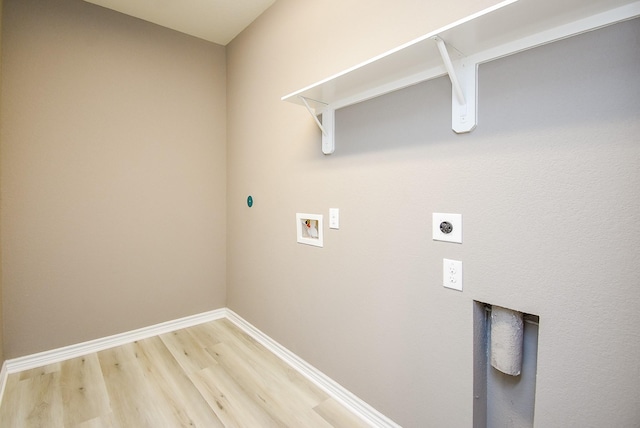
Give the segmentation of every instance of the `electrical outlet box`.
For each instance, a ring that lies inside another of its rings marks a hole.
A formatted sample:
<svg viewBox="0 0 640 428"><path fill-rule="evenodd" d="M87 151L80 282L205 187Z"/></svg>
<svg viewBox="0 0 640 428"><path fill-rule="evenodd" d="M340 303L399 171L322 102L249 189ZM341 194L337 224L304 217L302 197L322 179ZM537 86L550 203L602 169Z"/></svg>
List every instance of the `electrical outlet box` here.
<svg viewBox="0 0 640 428"><path fill-rule="evenodd" d="M462 276L462 262L457 260L443 259L443 285L444 287L462 291L463 287Z"/></svg>
<svg viewBox="0 0 640 428"><path fill-rule="evenodd" d="M432 218L432 226L433 240L457 243L462 243L462 218L461 214L441 213L433 213Z"/></svg>
<svg viewBox="0 0 640 428"><path fill-rule="evenodd" d="M329 228L334 229L339 229L339 209L337 208L330 208L329 211Z"/></svg>

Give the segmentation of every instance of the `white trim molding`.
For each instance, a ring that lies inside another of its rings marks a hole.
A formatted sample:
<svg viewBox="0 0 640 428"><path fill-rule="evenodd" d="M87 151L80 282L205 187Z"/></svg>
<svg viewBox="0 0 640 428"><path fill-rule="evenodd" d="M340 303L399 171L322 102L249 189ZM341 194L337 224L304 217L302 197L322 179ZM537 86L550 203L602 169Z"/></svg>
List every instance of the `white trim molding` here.
<svg viewBox="0 0 640 428"><path fill-rule="evenodd" d="M3 361L2 367L0 373L0 404L1 404L8 375L6 366L7 366L6 360L4 363Z"/></svg>
<svg viewBox="0 0 640 428"><path fill-rule="evenodd" d="M227 318L250 336L301 374L372 427L381 428L401 428L400 426L339 384L316 368L265 334L231 310L227 308Z"/></svg>
<svg viewBox="0 0 640 428"><path fill-rule="evenodd" d="M59 362L122 345L147 338L222 318L226 317L226 308L215 310L178 319L110 336L38 353L8 360L5 362L7 374L10 374Z"/></svg>
<svg viewBox="0 0 640 428"><path fill-rule="evenodd" d="M302 375L352 412L366 423L375 428L400 428L400 426L317 369L271 338L227 307L215 310L190 316L115 335L5 361L0 372L0 402L1 404L8 375L19 372L67 360L155 336L219 319L226 318Z"/></svg>

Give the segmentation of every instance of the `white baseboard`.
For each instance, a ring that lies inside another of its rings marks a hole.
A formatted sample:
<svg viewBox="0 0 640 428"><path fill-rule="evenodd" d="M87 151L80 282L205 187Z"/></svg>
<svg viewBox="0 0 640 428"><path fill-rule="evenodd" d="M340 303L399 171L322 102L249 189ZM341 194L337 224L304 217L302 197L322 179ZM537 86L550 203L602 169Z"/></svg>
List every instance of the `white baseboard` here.
<svg viewBox="0 0 640 428"><path fill-rule="evenodd" d="M2 403L2 400L5 388L8 375L6 367L6 361L2 364L2 368L0 371L0 403Z"/></svg>
<svg viewBox="0 0 640 428"><path fill-rule="evenodd" d="M215 310L178 319L127 332L43 352L5 361L8 374L19 372L63 361L136 341L210 321L226 317L226 308Z"/></svg>
<svg viewBox="0 0 640 428"><path fill-rule="evenodd" d="M344 406L372 427L387 428L401 428L397 424L385 416L317 369L275 341L228 308L219 309L111 336L5 361L0 372L0 403L1 403L8 375L14 373L39 367L63 361L162 334L222 318L227 318L245 332Z"/></svg>
<svg viewBox="0 0 640 428"><path fill-rule="evenodd" d="M329 377L271 338L255 327L231 310L227 308L227 318L281 359L286 363L351 411L372 427L387 428L401 428L400 426L346 389Z"/></svg>

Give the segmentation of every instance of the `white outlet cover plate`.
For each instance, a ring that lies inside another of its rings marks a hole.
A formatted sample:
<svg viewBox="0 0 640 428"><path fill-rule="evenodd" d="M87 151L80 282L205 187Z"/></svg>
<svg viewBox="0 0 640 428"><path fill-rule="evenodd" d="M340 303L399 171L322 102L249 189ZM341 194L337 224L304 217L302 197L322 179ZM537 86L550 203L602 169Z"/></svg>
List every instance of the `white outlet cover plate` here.
<svg viewBox="0 0 640 428"><path fill-rule="evenodd" d="M460 261L448 259L443 259L443 287L454 289L459 291L463 291L462 270L462 262Z"/></svg>
<svg viewBox="0 0 640 428"><path fill-rule="evenodd" d="M462 214L442 213L432 213L433 221L433 240L457 243L462 243ZM445 221L449 222L453 227L452 231L447 234L443 233L440 228L440 224Z"/></svg>
<svg viewBox="0 0 640 428"><path fill-rule="evenodd" d="M329 228L334 229L339 229L339 209L337 208L330 208L329 211Z"/></svg>

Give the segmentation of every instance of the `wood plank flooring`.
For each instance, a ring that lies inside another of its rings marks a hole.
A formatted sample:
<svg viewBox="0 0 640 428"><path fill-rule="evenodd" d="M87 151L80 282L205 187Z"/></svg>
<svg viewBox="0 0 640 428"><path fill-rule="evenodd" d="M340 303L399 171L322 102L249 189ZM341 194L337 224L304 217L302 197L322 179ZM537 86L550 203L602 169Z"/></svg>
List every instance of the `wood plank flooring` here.
<svg viewBox="0 0 640 428"><path fill-rule="evenodd" d="M87 428L110 427L122 428L163 427L251 427L308 427L313 428L366 427L366 424L226 319L222 319L39 368L9 375L0 411L0 427L43 428L70 427Z"/></svg>

